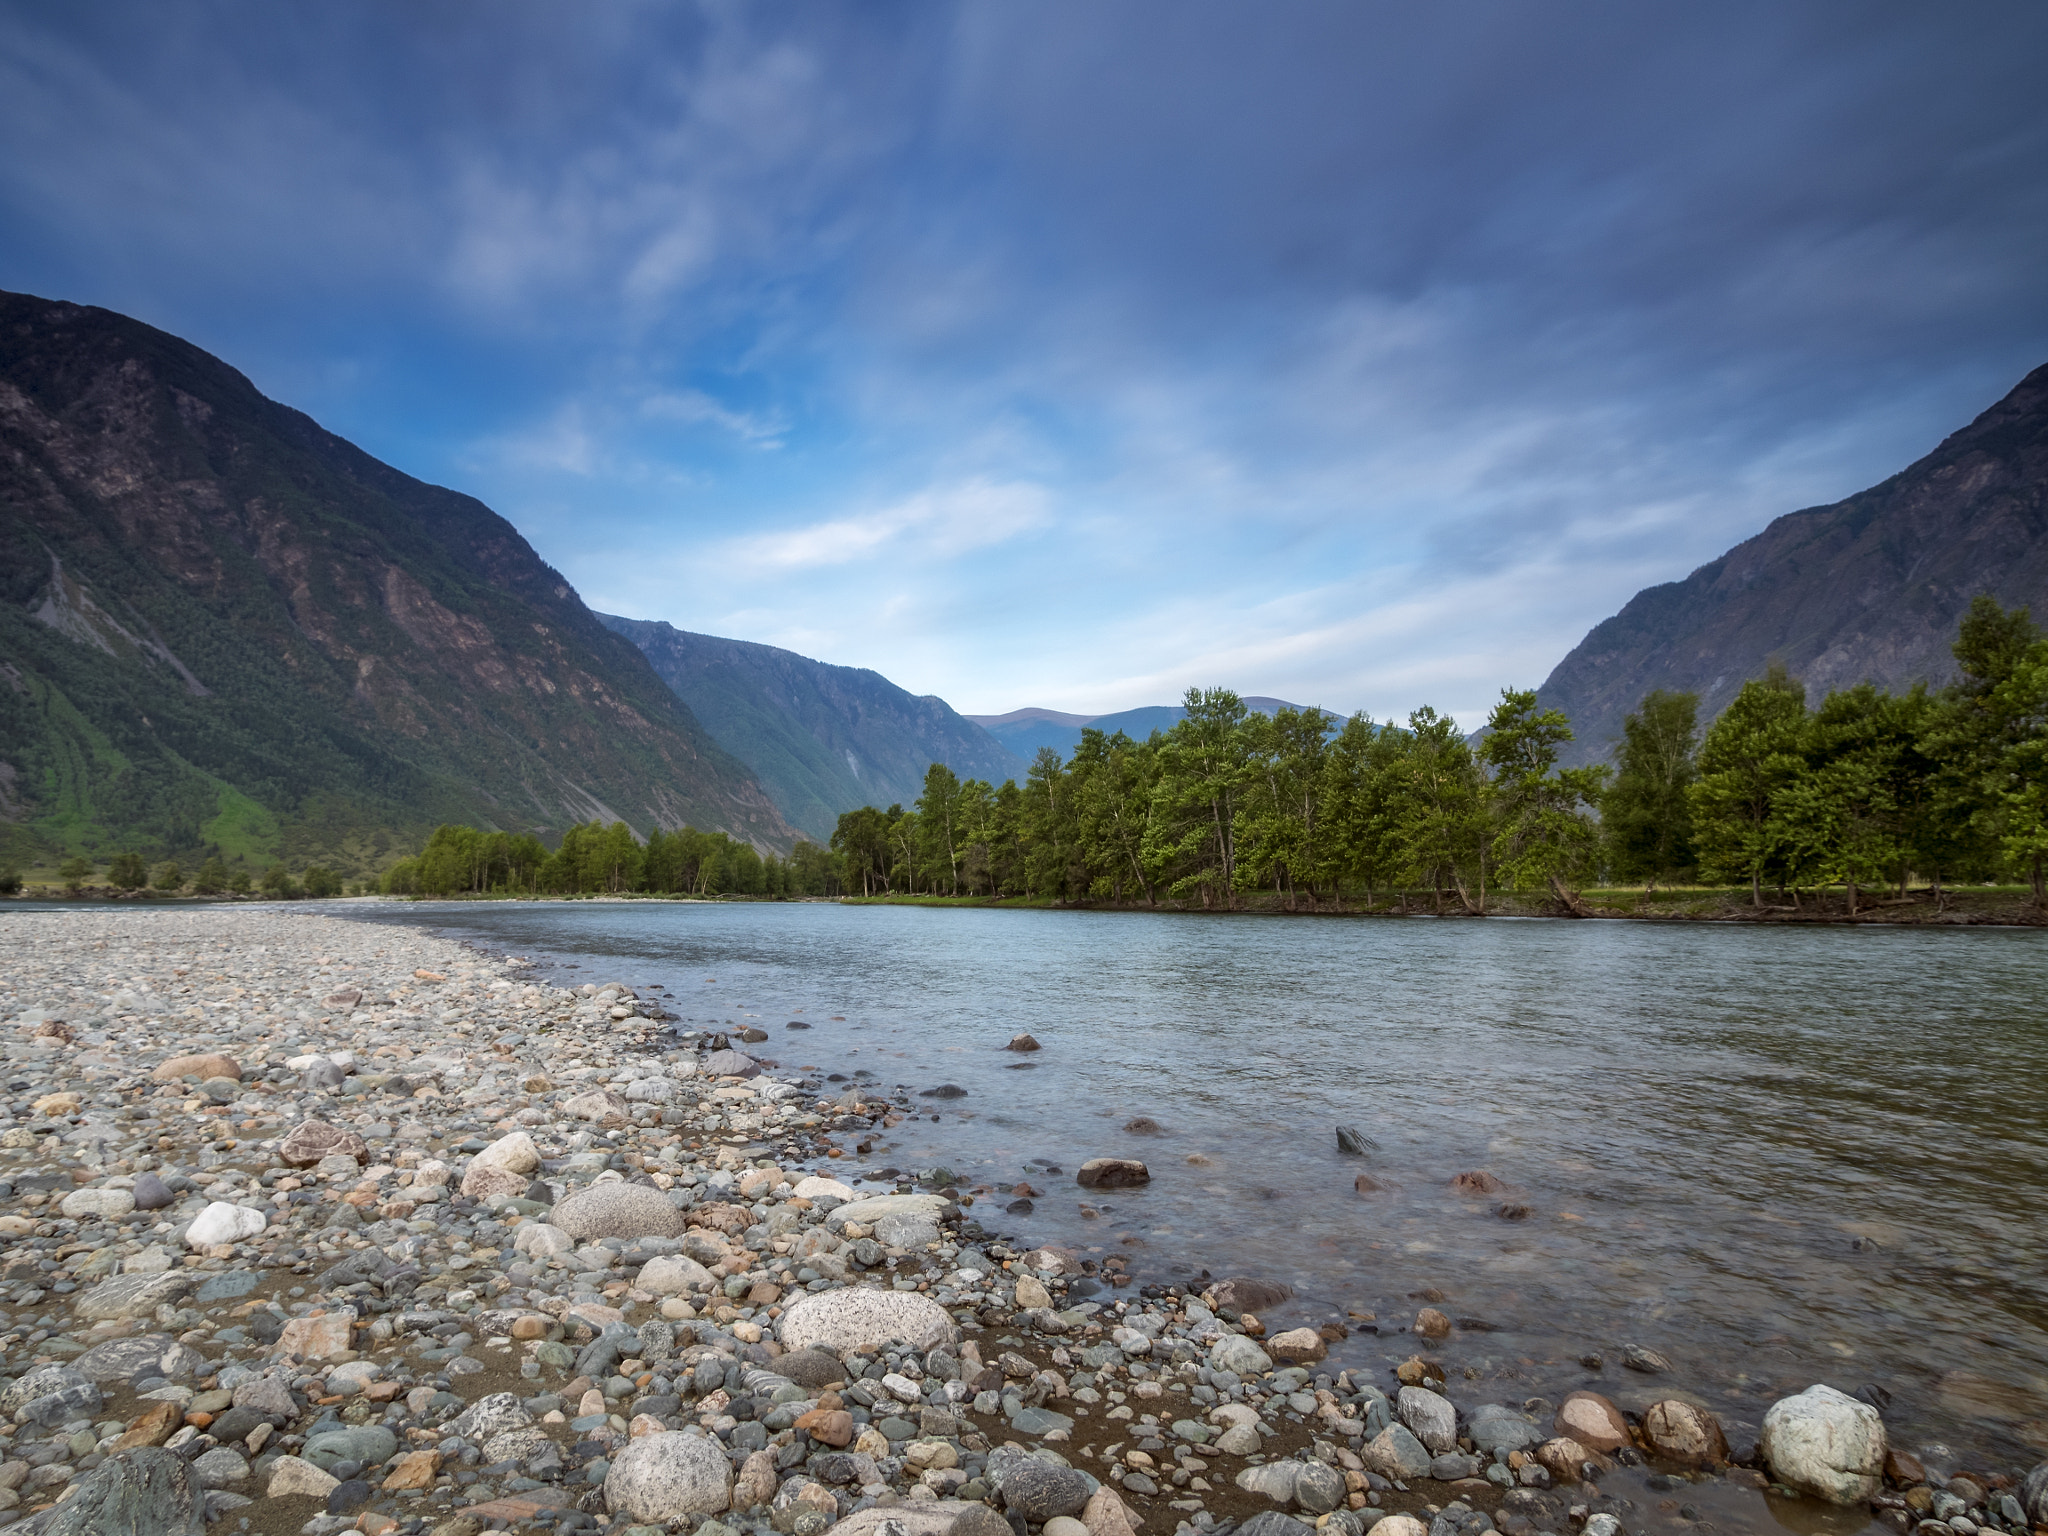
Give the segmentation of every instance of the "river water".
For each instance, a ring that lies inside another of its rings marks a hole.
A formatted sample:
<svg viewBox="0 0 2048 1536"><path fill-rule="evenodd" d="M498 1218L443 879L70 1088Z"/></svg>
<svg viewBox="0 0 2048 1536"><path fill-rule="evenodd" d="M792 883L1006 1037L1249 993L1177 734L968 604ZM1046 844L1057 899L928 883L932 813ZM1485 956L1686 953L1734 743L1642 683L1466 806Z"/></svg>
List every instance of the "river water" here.
<svg viewBox="0 0 2048 1536"><path fill-rule="evenodd" d="M1331 1353L1345 1366L1405 1359L1421 1341L1401 1332L1431 1290L1462 1327L1435 1355L1500 1399L1594 1387L1635 1410L1676 1387L1720 1411L1739 1449L1772 1399L1815 1382L1888 1390L1894 1444L1946 1443L1985 1470L2037 1462L2048 1440L2048 935L2038 931L1756 927L1616 922L1307 919L787 904L581 903L416 905L373 915L436 927L559 968L559 978L666 985L676 1014L699 1025L759 1023L771 1041L748 1049L783 1064L919 1090L952 1083L967 1097L929 1100L870 1155L831 1171L952 1167L970 1184L1042 1190L1028 1215L1007 1215L1008 1193L978 1200L973 1214L996 1231L1127 1257L1141 1281L1253 1274L1297 1287L1270 1326L1348 1318L1356 1332ZM1072 1181L1078 1162L1098 1154L1142 1157L1151 1185L1096 1198ZM1492 1172L1508 1192L1461 1197L1449 1181L1470 1169ZM1621 1369L1632 1343L1669 1357L1669 1376ZM1338 1152L1335 1126L1357 1125L1378 1145L1362 1159ZM1044 1045L1027 1058L1000 1049L1022 1030ZM1150 1137L1122 1129L1140 1115L1164 1128ZM1360 1172L1387 1188L1355 1193Z"/></svg>

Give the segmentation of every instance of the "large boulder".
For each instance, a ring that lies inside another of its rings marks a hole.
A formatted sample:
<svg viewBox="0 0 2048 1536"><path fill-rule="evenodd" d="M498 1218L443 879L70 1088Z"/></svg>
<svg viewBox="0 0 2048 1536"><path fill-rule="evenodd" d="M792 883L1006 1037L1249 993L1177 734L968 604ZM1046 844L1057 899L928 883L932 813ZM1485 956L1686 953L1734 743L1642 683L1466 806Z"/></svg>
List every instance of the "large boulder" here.
<svg viewBox="0 0 2048 1536"><path fill-rule="evenodd" d="M77 1189L66 1195L59 1206L62 1216L78 1220L118 1220L134 1211L137 1205L131 1190L99 1186Z"/></svg>
<svg viewBox="0 0 2048 1536"><path fill-rule="evenodd" d="M1597 1393L1576 1390L1565 1398L1555 1417L1555 1431L1558 1436L1572 1440L1595 1452L1609 1454L1629 1444L1628 1425L1620 1410L1611 1400Z"/></svg>
<svg viewBox="0 0 2048 1536"><path fill-rule="evenodd" d="M1150 1176L1148 1167L1141 1161L1134 1159L1107 1157L1096 1157L1088 1160L1081 1165L1076 1174L1077 1184L1083 1187L1111 1189L1137 1187L1149 1183Z"/></svg>
<svg viewBox="0 0 2048 1536"><path fill-rule="evenodd" d="M268 1225L268 1215L262 1210L215 1200L207 1206L186 1230L185 1239L187 1246L196 1250L218 1245L232 1244L260 1234Z"/></svg>
<svg viewBox="0 0 2048 1536"><path fill-rule="evenodd" d="M0 1394L0 1414L17 1423L32 1423L51 1428L72 1419L91 1418L103 1406L99 1386L71 1366L46 1366L30 1371Z"/></svg>
<svg viewBox="0 0 2048 1536"><path fill-rule="evenodd" d="M1395 1405L1401 1422L1433 1453L1442 1454L1457 1450L1456 1411L1449 1401L1435 1392L1416 1386L1402 1386Z"/></svg>
<svg viewBox="0 0 2048 1536"><path fill-rule="evenodd" d="M1803 1392L1777 1401L1765 1413L1762 1428L1762 1452L1775 1478L1785 1485L1839 1505L1862 1503L1881 1489L1887 1439L1881 1418L1874 1407L1826 1385L1817 1383Z"/></svg>
<svg viewBox="0 0 2048 1536"><path fill-rule="evenodd" d="M703 1266L684 1255L662 1255L649 1260L640 1272L637 1283L640 1288L658 1296L669 1296L715 1285L715 1277Z"/></svg>
<svg viewBox="0 0 2048 1536"><path fill-rule="evenodd" d="M1215 1283L1210 1289L1217 1312L1224 1316L1234 1318L1245 1312L1262 1313L1293 1296L1292 1288L1282 1283L1247 1277L1233 1277Z"/></svg>
<svg viewBox="0 0 2048 1536"><path fill-rule="evenodd" d="M873 1226L885 1217L900 1215L921 1216L937 1223L953 1210L952 1202L937 1194L914 1194L871 1196L836 1207L827 1217L828 1226L838 1228L850 1222Z"/></svg>
<svg viewBox="0 0 2048 1536"><path fill-rule="evenodd" d="M75 1310L83 1321L113 1321L152 1316L158 1305L178 1300L198 1287L198 1276L181 1270L155 1274L122 1275L108 1279L79 1299Z"/></svg>
<svg viewBox="0 0 2048 1536"><path fill-rule="evenodd" d="M1421 1477L1429 1471L1433 1458L1431 1453L1404 1425L1397 1423L1389 1426L1363 1448L1360 1454L1368 1469L1390 1479L1407 1480Z"/></svg>
<svg viewBox="0 0 2048 1536"><path fill-rule="evenodd" d="M1541 1429L1525 1415L1501 1404L1486 1404L1473 1411L1468 1432L1477 1450L1490 1457L1500 1451L1513 1452L1537 1444L1546 1437Z"/></svg>
<svg viewBox="0 0 2048 1536"><path fill-rule="evenodd" d="M1668 1399L1651 1405L1643 1415L1644 1438L1653 1452L1666 1458L1698 1466L1711 1465L1729 1460L1729 1448L1722 1426L1712 1413L1682 1400Z"/></svg>
<svg viewBox="0 0 2048 1536"><path fill-rule="evenodd" d="M157 1448L141 1448L117 1453L79 1480L70 1496L49 1514L38 1536L205 1536L203 1491L187 1462L174 1453Z"/></svg>
<svg viewBox="0 0 2048 1536"><path fill-rule="evenodd" d="M570 1097L562 1105L563 1111L572 1117L597 1122L616 1116L623 1117L629 1113L631 1105L621 1095L608 1089L594 1089Z"/></svg>
<svg viewBox="0 0 2048 1536"><path fill-rule="evenodd" d="M691 1516L721 1513L731 1506L733 1467L717 1441L705 1435L662 1432L631 1440L613 1459L603 1485L607 1510L641 1523L665 1524Z"/></svg>
<svg viewBox="0 0 2048 1536"><path fill-rule="evenodd" d="M953 1342L957 1334L948 1312L927 1295L865 1288L848 1288L805 1294L788 1307L779 1321L780 1342L788 1350L820 1348L842 1356L849 1351L868 1350L891 1339L901 1339L920 1351Z"/></svg>
<svg viewBox="0 0 2048 1536"><path fill-rule="evenodd" d="M193 1376L206 1359L199 1352L163 1333L107 1341L86 1351L72 1362L73 1368L95 1383L130 1382L153 1376L173 1381Z"/></svg>
<svg viewBox="0 0 2048 1536"><path fill-rule="evenodd" d="M661 1190L644 1185L609 1180L572 1193L554 1206L546 1221L579 1242L606 1238L677 1237L687 1228L684 1216Z"/></svg>
<svg viewBox="0 0 2048 1536"><path fill-rule="evenodd" d="M1257 1343L1240 1334L1224 1334L1210 1347L1209 1362L1212 1369L1231 1371L1242 1377L1256 1376L1271 1370L1273 1366L1271 1358Z"/></svg>
<svg viewBox="0 0 2048 1536"><path fill-rule="evenodd" d="M460 1186L461 1195L480 1200L488 1200L494 1197L521 1197L531 1182L526 1175L503 1167L484 1163L479 1159L472 1162L464 1174Z"/></svg>
<svg viewBox="0 0 2048 1536"><path fill-rule="evenodd" d="M539 1169L541 1161L537 1147L526 1132L512 1132L496 1140L476 1155L472 1166L479 1164L506 1169L514 1173L531 1175Z"/></svg>
<svg viewBox="0 0 2048 1536"><path fill-rule="evenodd" d="M1058 1516L1075 1516L1085 1505L1095 1485L1087 1475L1075 1469L1025 1456L1006 1461L997 1475L997 1484L1007 1511L1035 1525Z"/></svg>
<svg viewBox="0 0 2048 1536"><path fill-rule="evenodd" d="M2035 1466L2026 1475L2021 1486L2020 1499L2025 1513L2034 1526L2048 1525L2048 1461Z"/></svg>

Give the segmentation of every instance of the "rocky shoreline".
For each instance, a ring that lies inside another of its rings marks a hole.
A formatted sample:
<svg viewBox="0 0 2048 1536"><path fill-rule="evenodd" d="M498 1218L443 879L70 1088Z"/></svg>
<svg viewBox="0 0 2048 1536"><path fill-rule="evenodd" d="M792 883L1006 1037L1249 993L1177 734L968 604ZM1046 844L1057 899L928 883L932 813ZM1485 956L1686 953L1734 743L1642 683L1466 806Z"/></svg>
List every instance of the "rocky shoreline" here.
<svg viewBox="0 0 2048 1536"><path fill-rule="evenodd" d="M0 1013L9 1115L0 1122L0 1521L28 1536L201 1536L202 1532L471 1536L483 1530L780 1536L1227 1536L1463 1536L1776 1526L1766 1499L1799 1499L1802 1528L1855 1529L1857 1515L1921 1536L2048 1528L2048 1472L1923 1462L1887 1444L1879 1407L1818 1385L1770 1407L1759 1446L1729 1446L1715 1418L1678 1389L1633 1416L1598 1394L1490 1403L1431 1358L1447 1319L1425 1306L1411 1324L1416 1349L1382 1378L1326 1360L1343 1322L1267 1335L1258 1315L1285 1295L1253 1278L1193 1288L1137 1286L1117 1262L1015 1246L981 1227L972 1193L859 1188L828 1175L908 1108L878 1092L766 1070L725 1038L673 1032L656 1002L620 985L546 986L526 964L405 929L274 907L15 913L0 923Z"/></svg>

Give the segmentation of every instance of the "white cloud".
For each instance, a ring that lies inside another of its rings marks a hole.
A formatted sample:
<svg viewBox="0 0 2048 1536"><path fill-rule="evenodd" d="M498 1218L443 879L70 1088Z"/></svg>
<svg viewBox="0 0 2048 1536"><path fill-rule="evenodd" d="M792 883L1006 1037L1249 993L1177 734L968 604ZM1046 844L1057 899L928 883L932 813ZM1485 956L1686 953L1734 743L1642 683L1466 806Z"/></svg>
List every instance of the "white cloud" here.
<svg viewBox="0 0 2048 1536"><path fill-rule="evenodd" d="M716 426L751 444L767 448L780 448L789 429L788 423L778 414L760 415L730 408L702 391L687 389L657 393L643 401L640 412L643 416L695 425L702 424Z"/></svg>
<svg viewBox="0 0 2048 1536"><path fill-rule="evenodd" d="M782 572L846 564L897 549L911 557L949 558L1005 542L1049 523L1052 500L1044 487L1030 482L1002 482L976 478L923 490L902 501L877 510L815 523L805 527L728 541L720 554L740 567L760 572Z"/></svg>

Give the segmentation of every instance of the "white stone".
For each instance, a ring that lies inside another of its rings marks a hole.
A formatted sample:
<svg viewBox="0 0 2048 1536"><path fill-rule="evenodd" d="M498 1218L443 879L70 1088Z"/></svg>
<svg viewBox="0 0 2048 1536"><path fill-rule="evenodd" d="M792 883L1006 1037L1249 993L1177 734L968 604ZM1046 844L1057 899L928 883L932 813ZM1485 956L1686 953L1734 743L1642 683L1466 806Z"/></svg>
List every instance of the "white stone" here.
<svg viewBox="0 0 2048 1536"><path fill-rule="evenodd" d="M946 1310L929 1297L917 1293L849 1288L805 1294L788 1307L777 1326L785 1350L820 1347L843 1356L847 1350L865 1350L899 1337L920 1351L954 1341L956 1330Z"/></svg>
<svg viewBox="0 0 2048 1536"><path fill-rule="evenodd" d="M1211 1349L1209 1359L1212 1370L1230 1370L1241 1377L1256 1376L1273 1369L1271 1358L1256 1343L1242 1335L1228 1334L1218 1339Z"/></svg>
<svg viewBox="0 0 2048 1536"><path fill-rule="evenodd" d="M543 1222L523 1222L515 1231L513 1245L515 1252L532 1258L543 1259L556 1254L571 1252L575 1246L575 1240L559 1228Z"/></svg>
<svg viewBox="0 0 2048 1536"><path fill-rule="evenodd" d="M670 1296L713 1285L715 1281L709 1270L690 1258L680 1255L663 1255L649 1260L641 1270L637 1283L640 1288L658 1296Z"/></svg>
<svg viewBox="0 0 2048 1536"><path fill-rule="evenodd" d="M187 1229L185 1240L189 1247L196 1249L241 1241L259 1235L267 1226L267 1214L257 1209L216 1201L208 1205Z"/></svg>
<svg viewBox="0 0 2048 1536"><path fill-rule="evenodd" d="M1874 1408L1827 1385L1819 1384L1774 1403L1763 1416L1762 1451L1775 1477L1783 1484L1839 1505L1863 1503L1880 1490L1887 1445L1883 1422Z"/></svg>
<svg viewBox="0 0 2048 1536"><path fill-rule="evenodd" d="M282 1456L272 1463L266 1492L269 1497L303 1496L324 1499L339 1485L339 1480L314 1464L293 1456Z"/></svg>
<svg viewBox="0 0 2048 1536"><path fill-rule="evenodd" d="M927 1217L936 1221L952 1208L952 1202L940 1196L928 1194L876 1195L836 1207L827 1218L828 1225L837 1227L852 1223L872 1225L885 1216L901 1214Z"/></svg>
<svg viewBox="0 0 2048 1536"><path fill-rule="evenodd" d="M512 1132L500 1138L475 1156L474 1162L489 1166L503 1168L515 1173L532 1174L538 1170L541 1161L537 1148L529 1135L524 1132Z"/></svg>
<svg viewBox="0 0 2048 1536"><path fill-rule="evenodd" d="M61 1213L69 1219L118 1219L131 1213L135 1208L134 1195L128 1190L104 1187L78 1189L65 1196L60 1205Z"/></svg>
<svg viewBox="0 0 2048 1536"><path fill-rule="evenodd" d="M661 1432L630 1441L613 1460L604 1482L605 1503L612 1514L625 1514L636 1522L664 1524L686 1516L724 1512L730 1505L734 1469L716 1440L697 1434Z"/></svg>

